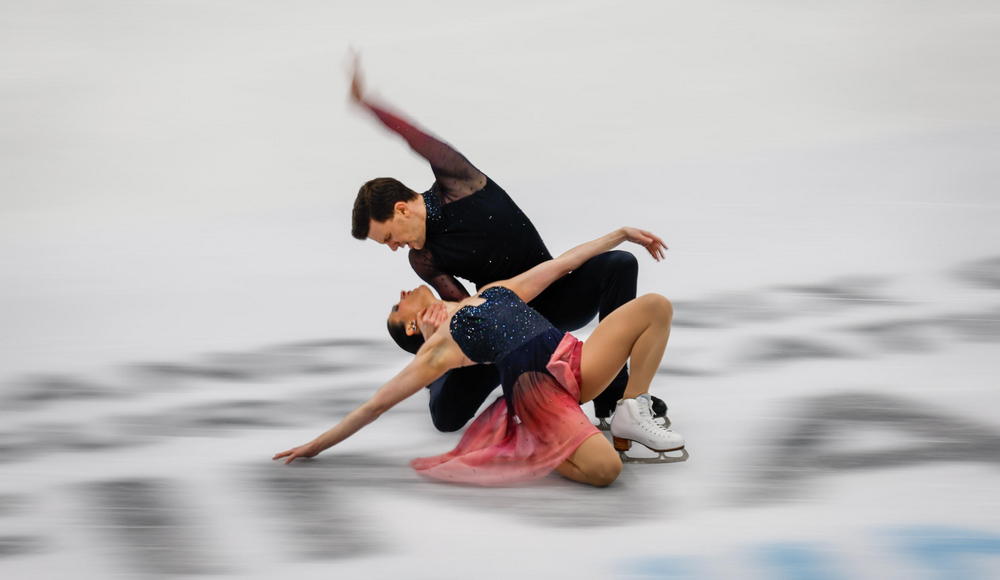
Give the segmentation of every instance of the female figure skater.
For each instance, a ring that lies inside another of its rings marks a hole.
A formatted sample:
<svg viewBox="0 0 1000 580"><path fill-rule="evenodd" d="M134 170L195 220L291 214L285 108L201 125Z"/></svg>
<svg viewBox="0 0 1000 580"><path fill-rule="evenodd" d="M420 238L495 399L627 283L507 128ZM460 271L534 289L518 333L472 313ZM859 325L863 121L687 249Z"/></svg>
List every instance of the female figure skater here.
<svg viewBox="0 0 1000 580"><path fill-rule="evenodd" d="M285 459L286 464L300 457L312 457L350 436L451 368L491 362L499 368L504 395L474 420L455 449L442 455L412 460L411 465L422 475L450 481L486 485L500 485L541 477L553 470L570 479L596 486L607 486L618 477L623 464L616 450L627 450L633 440L659 452L684 448L684 438L654 420L648 388L658 368L669 336L673 305L659 294L646 294L623 305L603 319L585 343L560 331L526 304L552 283L594 256L615 247L625 240L642 245L658 261L666 250L658 238L646 231L625 227L574 248L515 277L483 286L479 294L457 302L439 301L425 285L401 294L399 303L392 307L388 320L389 332L398 343L422 342L414 359L370 398L333 427L306 444L276 454L273 459ZM616 444L610 445L579 407L603 391L628 360L632 366L623 398L618 403L610 428ZM435 329L424 337L421 327Z"/></svg>

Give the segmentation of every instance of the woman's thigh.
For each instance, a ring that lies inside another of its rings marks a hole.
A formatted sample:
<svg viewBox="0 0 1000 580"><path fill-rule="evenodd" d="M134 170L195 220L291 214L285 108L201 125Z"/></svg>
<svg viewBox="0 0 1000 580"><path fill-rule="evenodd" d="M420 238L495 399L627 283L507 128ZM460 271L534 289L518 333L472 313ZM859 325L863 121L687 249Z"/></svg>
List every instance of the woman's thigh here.
<svg viewBox="0 0 1000 580"><path fill-rule="evenodd" d="M648 325L648 306L644 296L628 302L607 316L596 328L584 344L581 357L581 403L589 401L602 392L627 362L633 346L638 337Z"/></svg>

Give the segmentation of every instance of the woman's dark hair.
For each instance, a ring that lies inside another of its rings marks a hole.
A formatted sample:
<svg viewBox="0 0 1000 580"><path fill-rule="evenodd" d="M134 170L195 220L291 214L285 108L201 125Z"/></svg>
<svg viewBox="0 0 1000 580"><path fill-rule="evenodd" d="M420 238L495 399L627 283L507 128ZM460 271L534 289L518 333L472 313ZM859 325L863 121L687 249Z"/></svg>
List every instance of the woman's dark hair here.
<svg viewBox="0 0 1000 580"><path fill-rule="evenodd" d="M394 178L376 178L365 183L360 189L355 200L352 215L352 237L361 240L367 239L371 220L381 223L390 219L393 214L395 204L400 201L406 202L415 198L418 194Z"/></svg>
<svg viewBox="0 0 1000 580"><path fill-rule="evenodd" d="M399 347L415 355L424 342L424 336L419 332L412 335L406 335L405 323L400 321L395 323L391 320L387 322L387 327L390 335Z"/></svg>

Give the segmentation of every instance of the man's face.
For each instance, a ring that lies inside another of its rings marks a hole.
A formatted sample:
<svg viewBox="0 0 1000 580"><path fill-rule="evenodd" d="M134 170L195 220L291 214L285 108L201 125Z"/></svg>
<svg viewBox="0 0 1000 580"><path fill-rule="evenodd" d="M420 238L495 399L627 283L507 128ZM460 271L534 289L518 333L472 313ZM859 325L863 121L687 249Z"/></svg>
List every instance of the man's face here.
<svg viewBox="0 0 1000 580"><path fill-rule="evenodd" d="M407 246L418 251L423 248L425 241L425 221L411 210L405 202L397 202L394 213L390 219L384 222L370 221L368 238L385 245L394 251L401 247Z"/></svg>

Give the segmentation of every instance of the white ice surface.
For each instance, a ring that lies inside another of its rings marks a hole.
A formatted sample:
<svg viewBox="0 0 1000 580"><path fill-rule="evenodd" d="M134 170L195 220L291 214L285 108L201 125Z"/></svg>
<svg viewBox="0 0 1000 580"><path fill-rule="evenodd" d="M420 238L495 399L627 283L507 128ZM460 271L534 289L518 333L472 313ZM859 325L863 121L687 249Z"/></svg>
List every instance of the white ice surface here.
<svg viewBox="0 0 1000 580"><path fill-rule="evenodd" d="M1000 256L1000 81L1000 12L992 2L508 2L488 8L460 2L163 2L0 1L0 534L0 578L89 578L211 574L242 578L587 578L931 578L1000 576L999 420L1000 263L978 261ZM672 248L662 265L640 255L640 292L659 291L675 300L678 321L654 391L668 400L675 428L689 440L689 463L630 467L610 490L583 489L554 478L521 489L483 490L429 484L407 470L407 459L449 449L458 436L433 431L422 393L310 465L284 471L267 457L326 428L407 360L389 345L381 322L398 289L417 283L402 254L349 238L349 210L359 184L389 174L421 190L432 174L400 141L348 106L344 61L349 45L360 49L370 90L456 146L515 197L555 253L624 223L657 231Z"/></svg>

